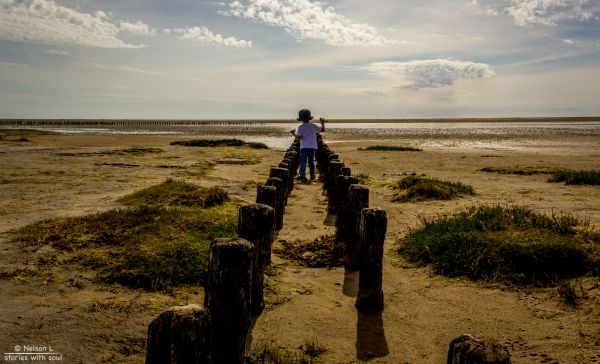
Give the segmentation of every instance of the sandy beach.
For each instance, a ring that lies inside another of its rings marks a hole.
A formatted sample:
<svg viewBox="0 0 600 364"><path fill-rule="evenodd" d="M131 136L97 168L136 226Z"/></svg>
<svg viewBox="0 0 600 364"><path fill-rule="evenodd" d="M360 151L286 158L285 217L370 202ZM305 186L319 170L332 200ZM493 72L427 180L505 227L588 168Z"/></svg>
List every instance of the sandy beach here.
<svg viewBox="0 0 600 364"><path fill-rule="evenodd" d="M445 363L449 341L463 333L493 339L508 347L514 363L600 363L600 280L589 276L579 280L587 296L576 309L564 305L554 287L519 289L434 275L425 267L415 267L395 253L394 244L418 223L419 216L432 217L479 204L516 204L549 213L569 213L588 220L592 226L600 226L600 187L548 183L545 175L520 176L481 172L483 167L526 166L600 170L600 128L595 126L534 128L492 128L472 124L461 128L363 129L334 127L323 138L355 174L364 174L380 182L395 181L411 173L466 183L474 187L477 194L449 201L393 203L393 191L383 186L370 186L370 206L384 208L388 216L384 276L385 311L376 315L359 315L354 306L358 275L339 269L303 268L274 255L273 263L278 274L268 279L267 307L252 330L252 344L270 343L294 351L307 339L316 340L328 349L317 361L325 363ZM13 242L15 230L40 220L85 215L120 207L118 198L172 178L204 186L219 186L246 203L254 203L257 184L267 180L269 168L281 160L286 142L292 143L279 129L264 134L237 129L226 133L249 141L268 139L275 147L268 149L198 148L170 145L171 141L223 136L217 125L205 133L139 135L127 134L60 133L45 135L0 128L0 264L3 274L0 283L0 348L8 354L18 345L50 346L62 355L64 363L144 363L147 326L166 307L203 302L202 287L180 287L167 294L96 283L94 270L81 271L60 263L49 270L38 270L39 257L61 255L49 245L28 253ZM334 234L335 227L325 223L327 204L320 184L297 185L289 200L283 229L277 233L275 242L310 241L321 235ZM376 144L419 147L421 152L362 151L358 148ZM222 158L250 158L255 164L218 164ZM133 153L130 148L160 148L158 153ZM6 274L36 270L38 274ZM74 286L69 283L75 279L83 284Z"/></svg>

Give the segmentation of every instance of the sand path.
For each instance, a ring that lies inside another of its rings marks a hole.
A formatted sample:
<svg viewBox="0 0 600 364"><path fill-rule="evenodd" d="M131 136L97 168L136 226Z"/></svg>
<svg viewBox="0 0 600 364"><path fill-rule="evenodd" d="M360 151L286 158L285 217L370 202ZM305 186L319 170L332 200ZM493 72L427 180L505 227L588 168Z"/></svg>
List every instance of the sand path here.
<svg viewBox="0 0 600 364"><path fill-rule="evenodd" d="M270 297L270 305L256 323L253 333L254 343L271 342L286 348L296 348L308 340L315 340L329 348L322 360L328 363L353 363L363 361L378 363L445 363L449 341L455 337L467 333L483 338L495 339L509 348L515 363L593 363L598 358L589 352L590 342L584 333L593 330L579 313L558 308L551 291L537 291L533 293L508 291L497 288L484 288L472 282L429 275L426 269L408 267L393 251L393 234L388 234L385 244L383 287L385 298L385 309L382 313L360 314L354 307L358 284L358 272L348 272L344 268L326 269L314 269L292 266L275 256L274 263L282 271L275 279L278 294ZM276 240L309 241L323 234L334 234L335 230L327 213L327 203L320 184L296 185L289 199L283 229L279 232ZM388 205L380 191L371 189L371 207ZM387 207L390 224L398 223L400 209Z"/></svg>

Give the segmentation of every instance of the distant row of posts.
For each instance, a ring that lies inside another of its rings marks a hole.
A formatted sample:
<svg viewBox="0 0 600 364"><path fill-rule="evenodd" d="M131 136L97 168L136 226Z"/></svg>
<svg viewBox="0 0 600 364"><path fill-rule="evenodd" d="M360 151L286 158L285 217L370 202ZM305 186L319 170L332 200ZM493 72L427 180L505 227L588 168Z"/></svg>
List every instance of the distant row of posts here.
<svg viewBox="0 0 600 364"><path fill-rule="evenodd" d="M288 198L294 187L294 178L299 166L300 155L299 142L295 141L286 152L281 162L271 169L267 181L257 187L256 203L240 207L238 217L238 239L217 239L211 244L204 306L192 305L169 308L158 316L149 326L146 364L184 363L244 364L249 333L255 321L264 309L263 290L264 268L271 263L271 250L276 230L283 228L285 209ZM369 207L369 189L361 185L335 153L319 138L316 159L320 177L327 192L328 212L336 215L336 239L344 248L344 264L347 270L359 270L359 286L356 302L357 309L364 312L383 311L382 270L383 247L387 226L386 211Z"/></svg>

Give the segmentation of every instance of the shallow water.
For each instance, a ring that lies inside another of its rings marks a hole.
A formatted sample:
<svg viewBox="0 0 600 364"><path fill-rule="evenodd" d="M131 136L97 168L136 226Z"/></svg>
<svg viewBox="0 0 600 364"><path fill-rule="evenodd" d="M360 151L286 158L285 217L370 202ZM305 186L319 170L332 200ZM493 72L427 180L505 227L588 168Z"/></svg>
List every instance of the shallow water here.
<svg viewBox="0 0 600 364"><path fill-rule="evenodd" d="M326 138L330 143L361 140L366 143L372 143L384 140L390 141L399 140L406 143L430 147L468 148L485 149L518 149L528 145L527 139L538 137L581 136L600 136L600 121L506 121L484 122L423 122L333 122L326 124ZM51 131L67 134L90 135L156 135L209 136L223 136L239 138L251 142L261 142L273 148L287 148L293 140L288 132L298 126L297 122L284 123L266 122L215 122L211 123L201 122L184 122L138 121L130 123L118 121L113 124L109 121L100 121L101 125L84 125L75 121L69 121L62 125L38 123L34 125L4 125L0 127L10 129L24 128Z"/></svg>

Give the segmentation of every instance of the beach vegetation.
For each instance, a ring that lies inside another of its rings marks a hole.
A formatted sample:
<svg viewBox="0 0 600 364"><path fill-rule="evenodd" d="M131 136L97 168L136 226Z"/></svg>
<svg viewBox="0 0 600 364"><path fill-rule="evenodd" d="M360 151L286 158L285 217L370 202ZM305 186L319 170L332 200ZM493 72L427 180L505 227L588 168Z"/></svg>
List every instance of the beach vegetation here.
<svg viewBox="0 0 600 364"><path fill-rule="evenodd" d="M261 343L252 347L249 354L245 357L245 364L310 364L314 363L314 358L307 355L301 351L285 349L278 346L273 343Z"/></svg>
<svg viewBox="0 0 600 364"><path fill-rule="evenodd" d="M486 172L504 174L527 175L552 174L564 171L566 170L562 168L548 167L517 166L503 166L501 167L486 167L481 169L481 171Z"/></svg>
<svg viewBox="0 0 600 364"><path fill-rule="evenodd" d="M600 185L600 171L592 171L594 170L582 171L565 170L554 173L548 180L550 182L563 182L568 185Z"/></svg>
<svg viewBox="0 0 600 364"><path fill-rule="evenodd" d="M273 245L273 252L278 255L284 258L302 266L314 268L325 268L343 266L343 254L342 247L337 243L334 235L323 235L309 242L298 240L292 242L288 241L281 242Z"/></svg>
<svg viewBox="0 0 600 364"><path fill-rule="evenodd" d="M123 197L119 199L119 202L127 206L132 206L139 207L143 206L158 207L172 207L183 206L199 208L207 208L220 205L230 200L227 191L219 187L203 187L180 180L169 179L158 185L152 186Z"/></svg>
<svg viewBox="0 0 600 364"><path fill-rule="evenodd" d="M429 178L422 176L410 175L403 178L399 182L388 184L389 187L395 191L394 201L405 202L413 201L436 200L448 200L465 195L475 195L474 187L462 183L436 179L437 178Z"/></svg>
<svg viewBox="0 0 600 364"><path fill-rule="evenodd" d="M392 146L378 145L374 145L372 146L368 146L364 148L360 148L357 150L364 151L402 151L413 152L422 151L422 149L418 148L411 147L405 146Z"/></svg>
<svg viewBox="0 0 600 364"><path fill-rule="evenodd" d="M202 285L206 275L210 242L219 237L235 237L237 232L237 210L240 204L230 201L223 190L193 188L182 182L168 181L161 185L149 188L124 198L127 207L84 216L58 218L34 223L16 231L16 241L27 251L34 251L47 244L64 256L61 260L66 265L72 264L76 269L93 269L99 282L118 283L128 287L159 291L167 291L175 287L189 285Z"/></svg>
<svg viewBox="0 0 600 364"><path fill-rule="evenodd" d="M568 185L600 185L600 171L590 170L583 170L577 171L564 168L550 167L538 167L516 166L504 166L502 167L486 167L480 170L486 172L493 172L503 174L528 175L536 175L543 174L550 175L548 182L563 182Z"/></svg>
<svg viewBox="0 0 600 364"><path fill-rule="evenodd" d="M494 205L483 205L464 209L454 214L441 216L429 219L422 217L418 226L409 230L405 237L399 241L398 252L409 261L418 265L429 265L435 273L452 277L462 276L474 280L525 285L553 285L563 280L588 274L600 276L600 241L597 234L590 233L589 224L569 214L548 214L537 212L527 207Z"/></svg>
<svg viewBox="0 0 600 364"><path fill-rule="evenodd" d="M192 147L240 147L245 146L254 149L268 149L267 145L263 143L253 142L246 142L239 139L229 138L227 139L198 139L194 140L174 141L169 144L172 145L178 145Z"/></svg>

